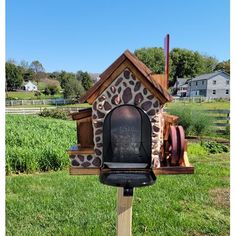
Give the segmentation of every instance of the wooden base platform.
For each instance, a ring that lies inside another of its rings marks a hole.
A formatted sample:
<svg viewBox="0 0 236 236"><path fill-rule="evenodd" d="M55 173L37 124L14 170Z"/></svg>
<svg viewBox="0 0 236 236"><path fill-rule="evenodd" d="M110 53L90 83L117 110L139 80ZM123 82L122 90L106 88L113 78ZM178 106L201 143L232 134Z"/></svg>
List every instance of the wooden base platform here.
<svg viewBox="0 0 236 236"><path fill-rule="evenodd" d="M186 174L193 174L194 172L194 167L192 166L185 167L183 166L178 166L176 167L162 167L154 169L153 170L153 171L156 176L159 175L169 175ZM100 173L100 168L85 168L75 167L71 166L70 168L69 166L69 171L70 175L99 175Z"/></svg>

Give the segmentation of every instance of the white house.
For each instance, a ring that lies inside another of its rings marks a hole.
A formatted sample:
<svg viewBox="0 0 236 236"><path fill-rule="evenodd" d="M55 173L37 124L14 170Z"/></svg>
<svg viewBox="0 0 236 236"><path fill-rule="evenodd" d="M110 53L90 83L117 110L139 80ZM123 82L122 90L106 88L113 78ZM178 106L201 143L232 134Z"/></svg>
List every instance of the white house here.
<svg viewBox="0 0 236 236"><path fill-rule="evenodd" d="M176 95L182 97L186 97L188 89L188 80L190 79L184 78L177 78L176 81L175 86L174 84L173 88L176 92Z"/></svg>
<svg viewBox="0 0 236 236"><path fill-rule="evenodd" d="M36 85L30 81L29 81L23 85L23 89L26 91L37 91L38 90L37 85Z"/></svg>

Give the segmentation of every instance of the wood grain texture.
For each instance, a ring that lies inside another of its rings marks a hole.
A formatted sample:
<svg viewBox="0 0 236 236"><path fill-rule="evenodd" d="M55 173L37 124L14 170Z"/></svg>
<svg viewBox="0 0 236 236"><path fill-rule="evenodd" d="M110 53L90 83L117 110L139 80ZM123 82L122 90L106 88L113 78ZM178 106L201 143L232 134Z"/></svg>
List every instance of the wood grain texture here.
<svg viewBox="0 0 236 236"><path fill-rule="evenodd" d="M133 196L124 197L123 194L123 188L117 188L117 236L131 236L132 234L132 208Z"/></svg>
<svg viewBox="0 0 236 236"><path fill-rule="evenodd" d="M70 175L99 175L100 173L100 168L86 168L72 167L73 166L69 167L69 171Z"/></svg>
<svg viewBox="0 0 236 236"><path fill-rule="evenodd" d="M186 167L186 166L168 167L162 167L154 169L153 170L153 171L156 176L161 175L170 175L189 174L193 174L194 172L194 167L189 164L190 165ZM86 168L72 167L72 165L69 169L70 174L73 175L99 175L100 173L100 168Z"/></svg>
<svg viewBox="0 0 236 236"><path fill-rule="evenodd" d="M89 148L83 148L79 146L76 148L76 146L72 146L74 147L70 149L66 152L70 155L74 155L85 154L93 154L95 153L93 148L87 147Z"/></svg>
<svg viewBox="0 0 236 236"><path fill-rule="evenodd" d="M165 74L152 74L152 76L153 80L164 88L167 89L167 78Z"/></svg>
<svg viewBox="0 0 236 236"><path fill-rule="evenodd" d="M79 141L81 149L84 148L92 148L92 150L94 146L93 137L93 130L91 117L87 118L83 118L87 120L85 123L85 121L81 122L80 123L78 126L78 131Z"/></svg>
<svg viewBox="0 0 236 236"><path fill-rule="evenodd" d="M164 127L163 136L165 141L168 140L169 132L170 125L176 125L178 120L179 120L179 117L174 115L171 115L167 113L163 113L164 123Z"/></svg>
<svg viewBox="0 0 236 236"><path fill-rule="evenodd" d="M88 117L92 116L92 108L87 108L89 109L84 109L79 111L79 112L72 113L71 115L73 120L78 120Z"/></svg>

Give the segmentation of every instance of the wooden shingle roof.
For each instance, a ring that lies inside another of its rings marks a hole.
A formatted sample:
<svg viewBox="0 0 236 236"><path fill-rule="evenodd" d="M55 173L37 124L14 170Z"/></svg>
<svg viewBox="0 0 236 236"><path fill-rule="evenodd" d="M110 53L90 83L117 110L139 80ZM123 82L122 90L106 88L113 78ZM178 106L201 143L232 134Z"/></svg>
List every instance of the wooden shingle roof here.
<svg viewBox="0 0 236 236"><path fill-rule="evenodd" d="M90 89L87 92L84 96L80 98L80 102L84 102L87 100L91 105L95 99L104 91L115 78L115 76L111 81L112 74L123 64L125 64L133 68L141 74L143 78L141 81L147 89L149 89L151 93L159 99L161 103L165 103L171 101L172 99L170 95L165 88L162 87L157 81L154 77L154 73L142 62L132 53L128 50L126 50L123 54L114 61L100 76L100 80Z"/></svg>

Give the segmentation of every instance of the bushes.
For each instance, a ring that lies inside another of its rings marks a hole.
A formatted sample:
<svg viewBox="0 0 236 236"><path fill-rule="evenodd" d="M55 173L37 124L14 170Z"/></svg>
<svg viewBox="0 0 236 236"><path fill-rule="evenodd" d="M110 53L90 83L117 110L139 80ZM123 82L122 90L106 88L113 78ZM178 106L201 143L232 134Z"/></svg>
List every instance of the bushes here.
<svg viewBox="0 0 236 236"><path fill-rule="evenodd" d="M59 170L65 168L69 163L68 157L66 150L76 142L75 122L44 118L33 116L11 115L6 115L6 172L7 174L19 172L24 172L29 173L37 171Z"/></svg>
<svg viewBox="0 0 236 236"><path fill-rule="evenodd" d="M201 144L209 153L214 154L218 153L229 152L229 147L221 143L218 143L214 141L205 141L207 142L202 142Z"/></svg>
<svg viewBox="0 0 236 236"><path fill-rule="evenodd" d="M45 108L39 115L39 116L48 117L59 119L63 119L64 120L68 119L68 114L69 116L68 112L64 111L60 109L47 109Z"/></svg>
<svg viewBox="0 0 236 236"><path fill-rule="evenodd" d="M179 117L179 125L182 125L187 135L196 135L198 136L211 132L212 127L210 126L213 122L213 118L203 111L197 111L190 108L178 107L176 108L171 108L170 113Z"/></svg>

